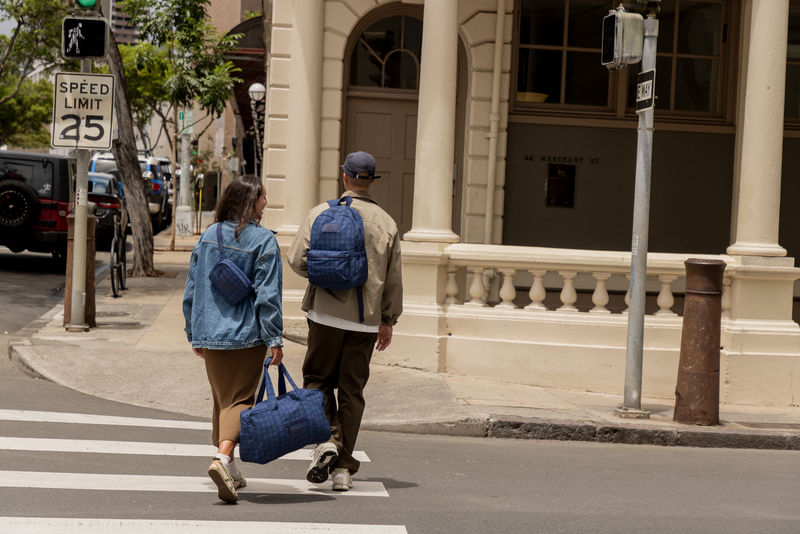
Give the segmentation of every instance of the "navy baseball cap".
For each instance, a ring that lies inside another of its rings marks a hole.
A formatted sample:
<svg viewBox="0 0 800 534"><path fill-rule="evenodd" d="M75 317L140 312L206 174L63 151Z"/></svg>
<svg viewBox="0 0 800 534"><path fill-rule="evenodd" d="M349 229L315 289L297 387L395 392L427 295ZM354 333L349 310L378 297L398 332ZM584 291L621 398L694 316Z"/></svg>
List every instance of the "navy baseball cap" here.
<svg viewBox="0 0 800 534"><path fill-rule="evenodd" d="M376 179L381 177L375 175L375 167L376 165L374 157L367 153L362 151L358 151L347 155L345 162L341 167L348 176L363 179Z"/></svg>

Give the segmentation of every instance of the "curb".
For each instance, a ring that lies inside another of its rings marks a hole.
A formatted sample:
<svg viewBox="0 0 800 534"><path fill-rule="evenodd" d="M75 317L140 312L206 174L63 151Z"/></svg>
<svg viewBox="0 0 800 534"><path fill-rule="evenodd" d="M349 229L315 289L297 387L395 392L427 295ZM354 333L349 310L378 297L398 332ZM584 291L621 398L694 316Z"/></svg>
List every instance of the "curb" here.
<svg viewBox="0 0 800 534"><path fill-rule="evenodd" d="M735 429L690 427L685 429L663 426L638 427L631 425L617 425L597 423L589 421L566 421L530 418L501 418L492 415L488 423L487 437L504 438L567 441L582 441L600 443L615 443L640 445L654 445L678 447L721 448L773 450L800 450L800 433L759 430L744 432Z"/></svg>
<svg viewBox="0 0 800 534"><path fill-rule="evenodd" d="M381 423L372 423L366 422L362 424L361 431L370 431L396 433L429 435L463 437L475 437L486 438L490 422L489 420L482 420L468 419L454 422L430 422L408 423L391 424Z"/></svg>

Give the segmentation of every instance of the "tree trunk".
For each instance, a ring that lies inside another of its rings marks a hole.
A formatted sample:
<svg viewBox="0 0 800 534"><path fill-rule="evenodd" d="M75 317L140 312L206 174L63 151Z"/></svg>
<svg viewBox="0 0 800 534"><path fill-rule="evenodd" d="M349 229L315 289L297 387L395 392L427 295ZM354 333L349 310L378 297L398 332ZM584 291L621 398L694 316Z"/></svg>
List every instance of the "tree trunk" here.
<svg viewBox="0 0 800 534"><path fill-rule="evenodd" d="M110 71L116 78L115 95L119 121L118 128L118 139L113 141L112 150L123 182L132 229L134 244L134 258L132 276L156 276L153 259L154 253L153 233L147 199L144 190L141 170L139 165L128 95L128 88L121 56L113 33L109 33L110 43L107 61Z"/></svg>

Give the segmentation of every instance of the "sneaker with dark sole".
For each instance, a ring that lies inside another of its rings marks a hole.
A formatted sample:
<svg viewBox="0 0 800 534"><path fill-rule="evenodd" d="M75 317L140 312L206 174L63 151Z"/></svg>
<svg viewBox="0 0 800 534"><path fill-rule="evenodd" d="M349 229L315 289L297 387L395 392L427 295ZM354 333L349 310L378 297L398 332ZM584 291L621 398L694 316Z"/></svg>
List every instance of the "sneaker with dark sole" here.
<svg viewBox="0 0 800 534"><path fill-rule="evenodd" d="M208 469L208 474L218 489L218 497L223 501L230 503L236 503L238 500L238 496L233 478L230 475L226 467L220 461L215 459Z"/></svg>
<svg viewBox="0 0 800 534"><path fill-rule="evenodd" d="M311 454L312 461L306 475L307 481L316 484L324 483L328 478L329 466L338 459L338 451L336 445L329 442L318 445Z"/></svg>
<svg viewBox="0 0 800 534"><path fill-rule="evenodd" d="M237 476L233 476L232 479L234 483L234 487L237 489L241 488L246 487L247 483L246 479L242 476L241 471Z"/></svg>

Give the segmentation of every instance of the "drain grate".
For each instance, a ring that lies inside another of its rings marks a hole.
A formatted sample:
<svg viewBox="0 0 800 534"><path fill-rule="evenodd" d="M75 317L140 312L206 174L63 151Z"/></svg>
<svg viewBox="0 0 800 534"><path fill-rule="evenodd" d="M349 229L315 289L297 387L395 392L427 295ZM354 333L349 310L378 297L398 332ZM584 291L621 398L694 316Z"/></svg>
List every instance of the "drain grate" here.
<svg viewBox="0 0 800 534"><path fill-rule="evenodd" d="M800 430L800 424L792 423L780 423L758 422L734 422L737 424L743 426L747 428L758 429L785 430Z"/></svg>
<svg viewBox="0 0 800 534"><path fill-rule="evenodd" d="M126 312L104 311L99 311L101 312L96 312L95 316L98 317L118 317L127 316L130 314Z"/></svg>

